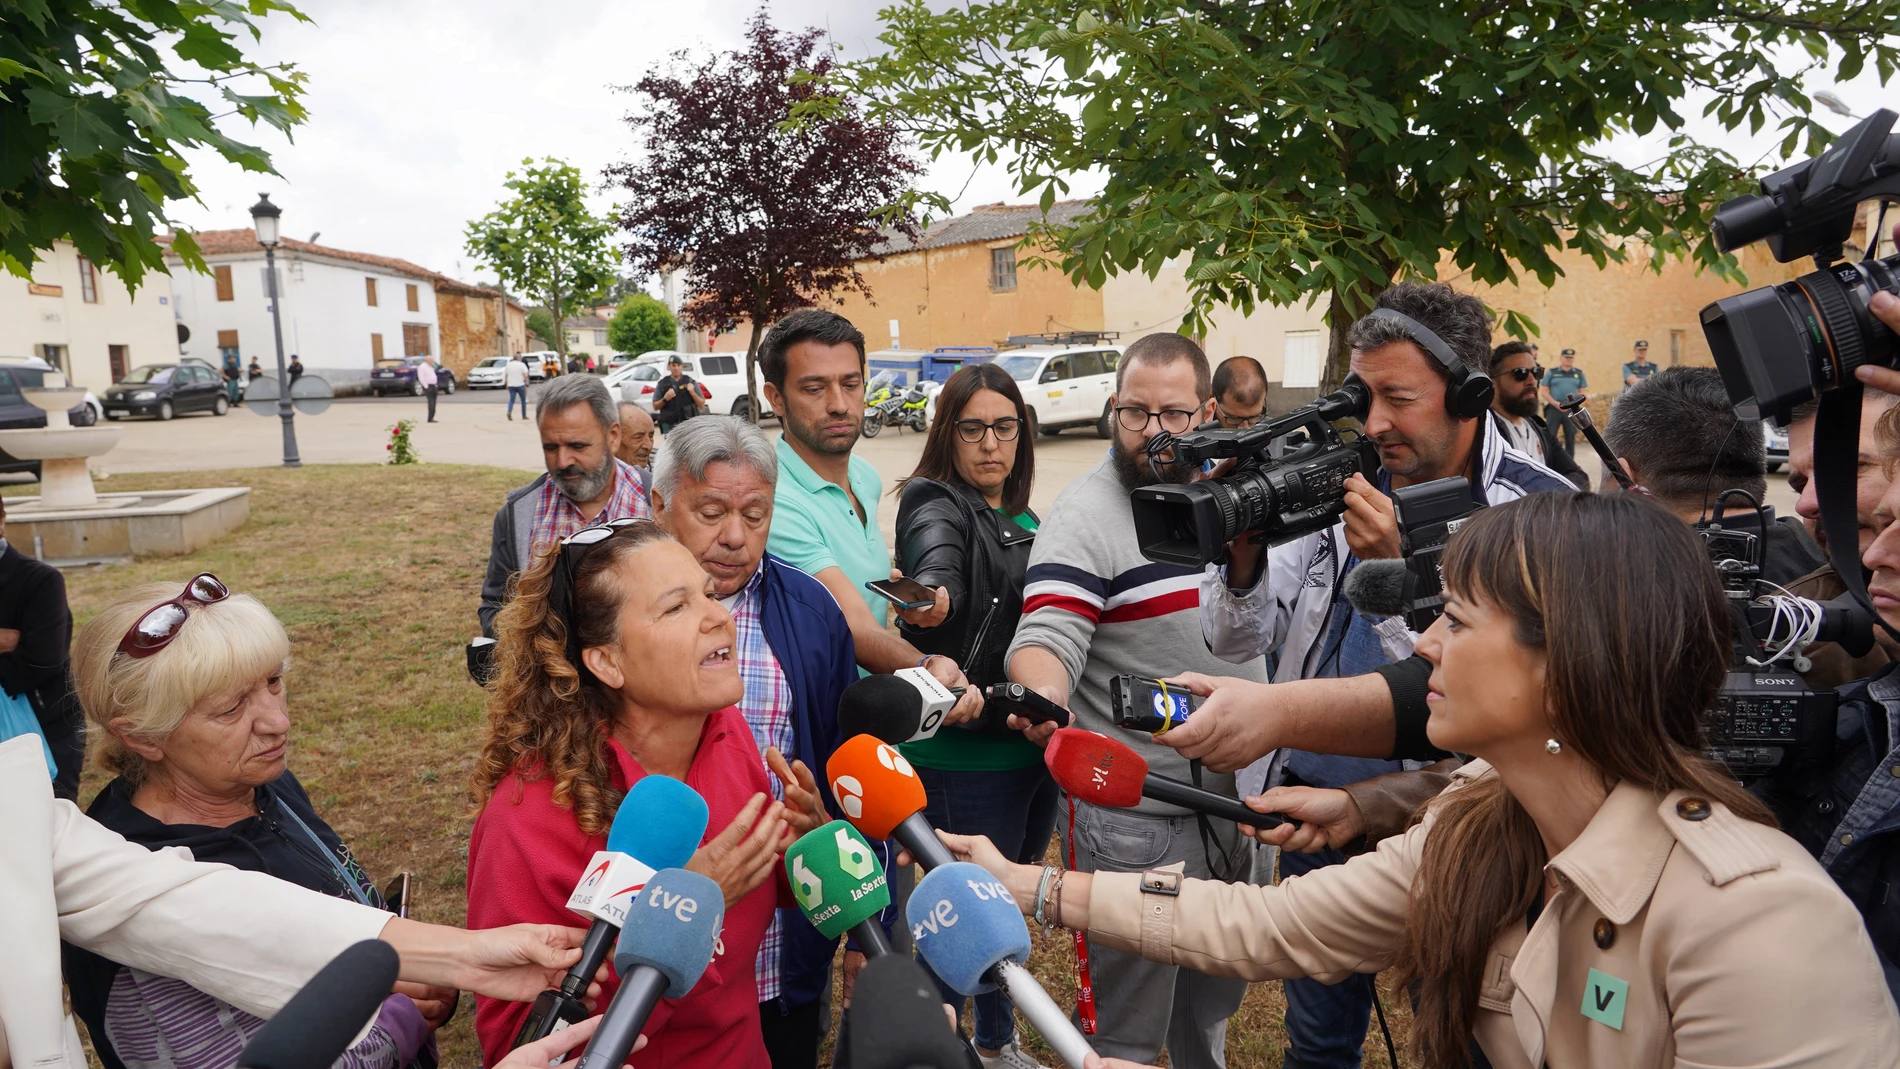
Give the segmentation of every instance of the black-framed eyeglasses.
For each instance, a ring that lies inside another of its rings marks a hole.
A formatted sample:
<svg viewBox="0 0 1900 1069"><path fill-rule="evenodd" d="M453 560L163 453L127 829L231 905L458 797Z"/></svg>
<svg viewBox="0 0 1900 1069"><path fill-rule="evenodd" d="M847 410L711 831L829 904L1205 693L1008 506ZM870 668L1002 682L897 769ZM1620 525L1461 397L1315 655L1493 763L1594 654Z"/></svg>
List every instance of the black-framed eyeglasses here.
<svg viewBox="0 0 1900 1069"><path fill-rule="evenodd" d="M973 419L958 420L955 425L956 432L961 441L970 444L979 444L987 433L993 433L998 442L1010 442L1016 440L1020 432L1022 421L1016 417L1006 417L987 423Z"/></svg>
<svg viewBox="0 0 1900 1069"><path fill-rule="evenodd" d="M1530 367L1521 367L1513 368L1506 372L1514 381L1521 383L1529 379L1534 379L1541 381L1545 373L1545 368L1534 365Z"/></svg>
<svg viewBox="0 0 1900 1069"><path fill-rule="evenodd" d="M209 605L227 599L230 595L228 588L210 572L199 574L187 583L180 595L146 611L123 636L116 650L136 659L148 657L163 649L174 640L189 616L187 604Z"/></svg>
<svg viewBox="0 0 1900 1069"><path fill-rule="evenodd" d="M1260 412L1246 416L1235 415L1226 411L1223 405L1217 400L1214 407L1217 420L1226 429L1241 429L1256 426L1266 417L1264 409Z"/></svg>
<svg viewBox="0 0 1900 1069"><path fill-rule="evenodd" d="M1114 409L1118 424L1125 430L1138 434L1146 432L1151 423L1158 421L1163 430L1176 435L1184 433L1192 426L1196 412L1188 410L1168 409L1157 412L1146 410L1137 406L1120 406Z"/></svg>

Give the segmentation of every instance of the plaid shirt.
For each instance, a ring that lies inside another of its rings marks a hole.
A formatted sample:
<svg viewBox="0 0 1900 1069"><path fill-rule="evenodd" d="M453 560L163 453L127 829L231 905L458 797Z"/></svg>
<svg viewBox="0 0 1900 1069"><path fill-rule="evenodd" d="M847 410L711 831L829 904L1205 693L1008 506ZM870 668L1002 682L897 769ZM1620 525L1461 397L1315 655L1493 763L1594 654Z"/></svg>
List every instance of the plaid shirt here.
<svg viewBox="0 0 1900 1069"><path fill-rule="evenodd" d="M651 511L645 484L637 469L615 458L615 479L613 491L602 509L592 521L584 517L574 503L561 493L552 474L545 480L536 503L531 534L531 551L527 559L531 561L549 548L587 526L623 518L651 519Z"/></svg>
<svg viewBox="0 0 1900 1069"><path fill-rule="evenodd" d="M745 587L724 603L734 618L736 630L735 657L745 692L738 706L753 733L762 756L767 747L775 747L788 758L794 752L793 695L788 682L764 635L760 619L763 578L766 565L762 561ZM780 966L784 940L782 912L776 913L762 940L755 964L759 1001L765 1002L779 997L781 990ZM783 800L783 784L767 771L774 799Z"/></svg>

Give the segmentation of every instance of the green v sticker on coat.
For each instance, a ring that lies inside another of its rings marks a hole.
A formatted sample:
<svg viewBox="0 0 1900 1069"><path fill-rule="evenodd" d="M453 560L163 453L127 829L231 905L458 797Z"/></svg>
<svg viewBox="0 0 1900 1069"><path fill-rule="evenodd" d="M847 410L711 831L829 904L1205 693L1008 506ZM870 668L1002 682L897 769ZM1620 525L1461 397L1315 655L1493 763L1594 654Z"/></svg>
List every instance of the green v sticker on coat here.
<svg viewBox="0 0 1900 1069"><path fill-rule="evenodd" d="M1588 975L1581 1013L1586 1017L1620 1031L1623 1025L1627 1003L1628 982L1591 968Z"/></svg>

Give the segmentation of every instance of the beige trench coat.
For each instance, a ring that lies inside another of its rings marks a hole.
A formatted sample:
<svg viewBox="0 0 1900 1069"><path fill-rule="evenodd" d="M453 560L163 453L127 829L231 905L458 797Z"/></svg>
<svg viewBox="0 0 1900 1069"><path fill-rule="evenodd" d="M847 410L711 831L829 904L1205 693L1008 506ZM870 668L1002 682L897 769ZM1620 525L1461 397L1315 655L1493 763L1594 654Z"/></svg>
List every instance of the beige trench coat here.
<svg viewBox="0 0 1900 1069"><path fill-rule="evenodd" d="M1682 791L1663 796L1624 784L1616 788L1579 838L1548 864L1559 888L1528 933L1522 922L1507 926L1490 949L1475 1036L1496 1069L1631 1069L1635 1067L1900 1067L1900 1021L1859 915L1818 864L1789 837ZM1183 879L1171 871L1093 876L1089 935L1099 944L1209 973L1255 980L1309 976L1328 982L1387 968L1400 948L1409 892L1431 824L1429 819L1366 855L1269 887ZM1450 790L1492 771L1480 761L1459 770Z"/></svg>

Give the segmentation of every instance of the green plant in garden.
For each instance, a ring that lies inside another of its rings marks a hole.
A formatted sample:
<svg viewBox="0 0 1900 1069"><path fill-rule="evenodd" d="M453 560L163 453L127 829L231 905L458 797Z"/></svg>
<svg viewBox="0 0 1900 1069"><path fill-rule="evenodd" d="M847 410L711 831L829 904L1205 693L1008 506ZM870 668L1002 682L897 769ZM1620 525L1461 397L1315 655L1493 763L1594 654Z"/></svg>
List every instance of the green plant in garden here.
<svg viewBox="0 0 1900 1069"><path fill-rule="evenodd" d="M421 459L414 447L412 435L415 425L414 421L405 419L398 422L389 428L390 440L386 446L386 451L390 454L388 463L393 465L419 464Z"/></svg>
<svg viewBox="0 0 1900 1069"><path fill-rule="evenodd" d="M1548 286L1561 273L1551 251L1574 248L1600 265L1630 256L1629 238L1646 242L1651 267L1681 255L1739 282L1737 264L1706 237L1712 206L1748 187L1753 166L1682 132L1690 98L1708 100L1702 112L1730 130L1779 123L1783 154L1817 151L1831 136L1810 118L1804 79L1851 79L1870 65L1888 80L1900 59L1900 0L1539 0L1285 0L1273 3L1151 2L1147 0L1001 0L952 6L904 0L882 11L884 52L851 66L845 80L876 119L897 124L935 155L958 154L1008 166L1019 188L1048 206L1068 188L1066 176L1097 169L1107 181L1091 213L1035 233L1075 281L1099 287L1108 276L1186 258L1190 300L1183 328L1200 331L1215 307L1323 301L1332 331L1326 380L1337 384L1346 369L1345 329L1398 276L1433 277L1446 257L1480 283L1515 281L1521 269ZM1657 159L1629 167L1606 154L1606 138L1661 129L1675 132ZM1507 310L1503 327L1522 337L1536 324Z"/></svg>
<svg viewBox="0 0 1900 1069"><path fill-rule="evenodd" d="M167 271L155 234L171 225L167 205L197 196L186 151L205 148L251 172L275 174L268 152L226 134L233 117L288 133L307 116L301 100L306 77L289 64L261 65L244 57L239 36L260 37L256 19L278 11L306 23L309 18L283 0L212 3L144 0L107 4L84 0L0 0L0 266L23 278L56 240L69 239L88 259L135 288L147 270ZM180 232L170 246L195 270L207 270L191 235Z"/></svg>
<svg viewBox="0 0 1900 1069"><path fill-rule="evenodd" d="M515 194L486 216L467 224L465 251L495 272L504 284L537 300L548 313L548 333L536 332L566 357L566 338L558 323L613 282L616 258L606 239L612 224L594 215L585 203L586 184L577 168L549 157L539 165L525 158L520 172L510 171L504 185Z"/></svg>
<svg viewBox="0 0 1900 1069"><path fill-rule="evenodd" d="M552 343L555 333L554 319L545 308L535 308L528 312L525 322L526 330L544 343Z"/></svg>
<svg viewBox="0 0 1900 1069"><path fill-rule="evenodd" d="M615 352L637 355L648 351L673 348L677 339L676 319L662 302L646 293L633 293L624 298L609 323L608 338Z"/></svg>

